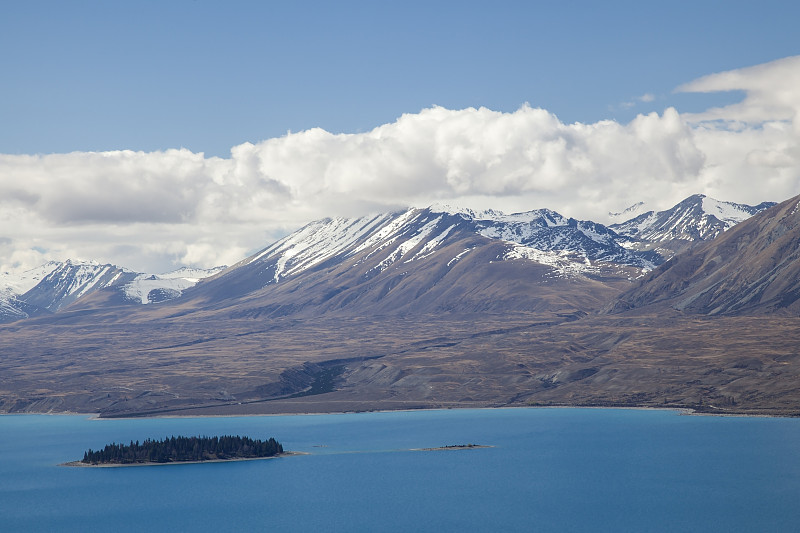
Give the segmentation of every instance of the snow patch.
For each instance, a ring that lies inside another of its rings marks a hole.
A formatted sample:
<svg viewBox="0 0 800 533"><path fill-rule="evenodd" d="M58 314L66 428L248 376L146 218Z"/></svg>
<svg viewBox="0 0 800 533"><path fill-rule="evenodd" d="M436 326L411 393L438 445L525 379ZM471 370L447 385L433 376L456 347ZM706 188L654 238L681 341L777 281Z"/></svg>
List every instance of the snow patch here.
<svg viewBox="0 0 800 533"><path fill-rule="evenodd" d="M714 216L725 223L729 227L741 222L751 217L753 213L745 209L743 205L727 202L719 201L705 196L702 200L702 207L704 212Z"/></svg>
<svg viewBox="0 0 800 533"><path fill-rule="evenodd" d="M346 251L366 235L370 233L391 215L372 215L356 219L335 218L318 221L308 225L261 252L252 261L277 256L273 281L277 282L283 277L298 273Z"/></svg>
<svg viewBox="0 0 800 533"><path fill-rule="evenodd" d="M415 255L413 259L422 259L429 256L433 254L438 247L444 240L451 231L457 226L452 225L447 228L441 233L435 237L429 240L422 249Z"/></svg>
<svg viewBox="0 0 800 533"><path fill-rule="evenodd" d="M227 267L223 266L210 269L197 269L184 267L174 271L158 275L140 274L132 281L123 286L123 292L126 299L146 304L151 303L149 296L152 290L173 291L178 294L195 285L201 280L219 273Z"/></svg>
<svg viewBox="0 0 800 533"><path fill-rule="evenodd" d="M545 251L517 244L511 244L503 258L505 260L520 260L518 259L530 260L553 268L557 274L563 277L572 277L585 274L596 270L591 264L589 260L585 258L581 261L577 261L570 259L566 253L560 252Z"/></svg>
<svg viewBox="0 0 800 533"><path fill-rule="evenodd" d="M458 254L447 263L448 268L449 267L453 264L457 262L465 255L469 252L475 248L465 248L464 251Z"/></svg>

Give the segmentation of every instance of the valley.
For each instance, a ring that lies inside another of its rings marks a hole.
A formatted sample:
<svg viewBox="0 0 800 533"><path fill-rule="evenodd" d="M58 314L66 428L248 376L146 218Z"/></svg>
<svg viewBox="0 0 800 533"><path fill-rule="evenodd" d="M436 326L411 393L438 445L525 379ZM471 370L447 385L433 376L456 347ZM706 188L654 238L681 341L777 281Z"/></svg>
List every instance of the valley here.
<svg viewBox="0 0 800 533"><path fill-rule="evenodd" d="M662 316L569 318L525 313L521 314L384 319L323 319L312 321L273 320L266 323L239 319L215 325L202 319L175 332L166 326L160 336L146 334L147 324L113 327L81 328L81 336L68 343L53 343L60 327L43 326L28 332L37 339L3 334L0 338L3 353L15 353L8 340L28 340L37 347L4 359L0 369L3 410L10 412L90 412L108 416L172 414L247 414L354 411L427 408L562 405L680 407L710 412L798 414L800 366L800 320L744 317L708 318L674 316L667 320ZM307 395L298 394L312 389L318 376L327 376L332 388Z"/></svg>

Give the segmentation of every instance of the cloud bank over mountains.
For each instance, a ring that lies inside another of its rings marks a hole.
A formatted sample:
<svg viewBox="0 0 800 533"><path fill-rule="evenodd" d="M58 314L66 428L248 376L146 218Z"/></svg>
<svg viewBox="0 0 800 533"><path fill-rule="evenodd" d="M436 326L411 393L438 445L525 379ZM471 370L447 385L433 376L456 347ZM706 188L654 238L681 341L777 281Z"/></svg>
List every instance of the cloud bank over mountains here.
<svg viewBox="0 0 800 533"><path fill-rule="evenodd" d="M688 115L670 107L659 114L640 115L626 125L611 121L566 124L546 110L524 105L511 114L483 108L454 110L434 106L363 133L333 134L318 128L233 147L229 158L209 157L183 149L147 153L126 151L33 155L0 155L0 269L30 268L49 259L92 258L146 271L170 270L176 263L204 267L236 262L245 255L309 221L326 216L352 216L410 205L424 206L437 202L519 211L547 207L573 217L604 222L608 211L620 211L639 200L663 209L696 192L725 200L749 203L784 200L800 191L800 55L756 66L706 76L677 88L683 92L744 91L741 103Z"/></svg>

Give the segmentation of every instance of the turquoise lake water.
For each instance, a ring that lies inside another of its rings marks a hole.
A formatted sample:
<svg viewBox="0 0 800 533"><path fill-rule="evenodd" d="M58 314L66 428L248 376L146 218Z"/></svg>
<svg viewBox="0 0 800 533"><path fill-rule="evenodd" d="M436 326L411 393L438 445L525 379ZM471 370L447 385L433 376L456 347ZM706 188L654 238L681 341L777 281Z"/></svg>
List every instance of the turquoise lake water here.
<svg viewBox="0 0 800 533"><path fill-rule="evenodd" d="M760 531L798 531L800 520L800 419L684 416L672 411L593 409L500 409L258 417L92 420L82 416L0 415L0 531L277 531ZM236 434L259 438L275 437L287 449L311 454L258 461L120 468L70 468L58 464L81 458L85 450L111 443L179 435L216 435ZM413 451L409 449L468 443L485 444L494 448L447 451Z"/></svg>

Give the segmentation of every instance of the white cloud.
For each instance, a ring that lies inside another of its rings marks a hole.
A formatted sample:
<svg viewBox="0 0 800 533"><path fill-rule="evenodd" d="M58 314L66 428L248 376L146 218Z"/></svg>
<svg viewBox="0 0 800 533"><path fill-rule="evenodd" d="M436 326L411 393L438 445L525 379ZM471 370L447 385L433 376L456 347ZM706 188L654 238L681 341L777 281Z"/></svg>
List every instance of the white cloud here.
<svg viewBox="0 0 800 533"><path fill-rule="evenodd" d="M524 106L513 113L501 113L482 108L455 111L436 107L402 117L365 134L335 135L319 130L311 130L253 145L242 145L233 151L234 160L245 158L260 176L267 176L289 191L292 207L317 214L353 214L364 205L425 205L434 200L478 196L516 198L519 209L541 207L549 201L556 207L575 202L576 194L607 190L613 183L632 175L647 176L666 182L682 181L700 170L703 158L689 140L691 132L674 110L640 117L627 125L606 121L593 124L564 124L548 111ZM582 210L586 215L605 212L587 204Z"/></svg>
<svg viewBox="0 0 800 533"><path fill-rule="evenodd" d="M650 93L646 93L629 101L624 102L618 105L621 109L630 109L636 106L640 103L649 103L655 101L655 95Z"/></svg>
<svg viewBox="0 0 800 533"><path fill-rule="evenodd" d="M684 119L694 127L696 146L706 154L709 161L702 174L702 186L711 194L723 195L730 190L735 191L741 198L754 200L759 198L781 200L800 193L800 56L794 56L755 66L709 75L678 87L677 91L692 92L744 91L745 97L738 103L693 114L685 114Z"/></svg>
<svg viewBox="0 0 800 533"><path fill-rule="evenodd" d="M741 103L699 114L683 115L674 109L638 116L627 125L611 121L565 124L549 111L524 106L512 113L499 113L485 108L456 110L434 107L399 117L396 121L359 134L333 134L318 128L232 148L230 158L207 157L184 149L148 153L127 151L41 155L0 155L0 270L20 266L31 267L49 258L90 258L148 271L167 270L182 262L204 267L233 262L310 220L333 215L351 215L443 201L474 207L494 207L510 211L549 207L569 216L604 221L608 211L618 211L640 200L663 209L698 191L725 200L755 203L768 199L781 200L800 192L800 128L797 117L800 106L800 58L794 57L744 69L707 76L679 88L685 91L743 90L747 95ZM652 101L652 95L643 95L638 101Z"/></svg>
<svg viewBox="0 0 800 533"><path fill-rule="evenodd" d="M793 121L797 127L797 114L800 109L800 56L792 56L756 66L708 75L680 86L676 90L680 92L698 92L703 93L727 91L744 91L746 95L741 102L721 108L713 108L701 113L687 115L687 119L693 122L717 120L728 122L762 123L766 121L784 120Z"/></svg>

